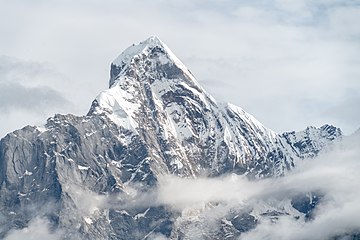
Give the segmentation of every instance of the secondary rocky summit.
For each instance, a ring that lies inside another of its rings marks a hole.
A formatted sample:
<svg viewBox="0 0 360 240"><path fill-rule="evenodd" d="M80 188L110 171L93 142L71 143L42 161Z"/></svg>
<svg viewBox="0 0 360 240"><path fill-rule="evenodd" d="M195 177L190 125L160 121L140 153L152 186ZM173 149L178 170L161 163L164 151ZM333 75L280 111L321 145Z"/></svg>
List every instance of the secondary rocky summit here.
<svg viewBox="0 0 360 240"><path fill-rule="evenodd" d="M173 211L166 206L136 207L127 208L127 196L131 196L130 186L135 186L140 191L146 192L157 186L159 176L170 174L186 178L195 178L199 176L213 177L232 173L246 176L250 179L281 176L291 169L303 158L314 157L323 149L342 137L340 129L327 125L320 128L309 127L305 131L279 134L265 127L252 116L233 104L220 104L202 88L188 69L157 36L146 40L125 50L111 65L109 88L101 93L93 102L87 116L57 115L48 119L45 126L37 127L28 126L9 134L0 141L0 239L16 230L27 227L37 219L45 219L49 224L49 231L63 239L145 239L156 233L171 239L185 239L179 219L184 217L181 212ZM229 239L256 226L256 218L248 213L240 219L239 215L233 216L231 229L225 231L222 225L212 238L228 235Z"/></svg>

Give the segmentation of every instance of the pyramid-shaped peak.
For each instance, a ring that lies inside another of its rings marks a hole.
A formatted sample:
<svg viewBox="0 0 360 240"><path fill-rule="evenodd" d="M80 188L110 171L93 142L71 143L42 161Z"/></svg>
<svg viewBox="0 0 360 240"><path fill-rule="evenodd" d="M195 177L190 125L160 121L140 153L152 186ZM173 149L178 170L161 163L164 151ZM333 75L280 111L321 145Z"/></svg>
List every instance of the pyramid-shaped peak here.
<svg viewBox="0 0 360 240"><path fill-rule="evenodd" d="M183 72L188 78L195 82L195 79L187 68L163 42L156 36L152 36L137 44L133 44L124 51L113 61L111 65L109 87L113 85L119 77L127 73L129 69L136 70L140 70L135 68L139 68L138 63L139 59L152 61L152 62L156 61L158 65L166 65L166 64L174 66L179 70ZM140 68L144 69L147 68L145 65ZM154 51L156 57L154 59Z"/></svg>
<svg viewBox="0 0 360 240"><path fill-rule="evenodd" d="M147 39L143 42L150 43L154 43L163 44L159 37L155 35L152 36L151 36Z"/></svg>
<svg viewBox="0 0 360 240"><path fill-rule="evenodd" d="M120 66L124 66L122 65L127 64L136 56L145 53L150 49L152 49L155 47L159 47L163 49L167 52L170 51L168 47L156 36L152 36L138 44L134 44L129 47L118 56L112 63L113 65Z"/></svg>
<svg viewBox="0 0 360 240"><path fill-rule="evenodd" d="M145 48L143 49L148 48L152 48L156 46L159 47L163 48L167 48L167 46L162 42L158 36L154 35L152 36L151 36L145 40L140 42L138 45L134 45L137 46Z"/></svg>

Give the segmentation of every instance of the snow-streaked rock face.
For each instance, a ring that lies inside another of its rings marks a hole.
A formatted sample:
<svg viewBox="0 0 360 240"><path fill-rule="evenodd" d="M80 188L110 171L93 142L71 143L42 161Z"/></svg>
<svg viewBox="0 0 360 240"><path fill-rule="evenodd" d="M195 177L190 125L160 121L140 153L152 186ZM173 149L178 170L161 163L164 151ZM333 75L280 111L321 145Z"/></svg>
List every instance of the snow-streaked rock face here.
<svg viewBox="0 0 360 240"><path fill-rule="evenodd" d="M75 233L87 239L109 239L114 230L110 223L115 215L103 210L102 199L113 193L120 193L124 191L124 185L131 181L137 181L145 185L153 185L155 178L149 170L149 160L147 152L147 148L141 140L131 132L116 125L103 115L83 117L57 115L48 120L45 131L32 127L27 127L9 134L1 140L0 149L1 170L0 181L1 186L0 195L0 207L1 211L0 226L0 239L10 228L21 228L27 225L31 219L38 215L46 217L54 228L60 227L67 230L64 236L68 236L72 240ZM45 206L45 210L38 212L38 206Z"/></svg>
<svg viewBox="0 0 360 240"><path fill-rule="evenodd" d="M214 176L231 173L244 174L251 179L284 175L301 159L314 156L342 136L340 129L327 125L318 129L311 127L302 132L278 134L265 127L242 109L231 104L217 103L198 83L192 74L158 37L152 37L127 49L111 64L109 88L101 93L94 101L87 116L58 115L49 119L44 127L26 127L9 134L0 141L0 239L11 229L26 227L35 216L44 216L50 221L52 229L62 229L64 239L146 239L146 234L160 232L163 236L181 238L179 214L161 206L147 208L137 207L125 211L122 206L127 202L117 195L131 195L131 186L135 185L144 191L157 184L158 175L171 173L183 177ZM234 216L223 222L225 231L241 232L251 228L257 223L255 217L244 213L244 217ZM38 211L35 206L47 206L45 210ZM110 200L120 204L107 205Z"/></svg>

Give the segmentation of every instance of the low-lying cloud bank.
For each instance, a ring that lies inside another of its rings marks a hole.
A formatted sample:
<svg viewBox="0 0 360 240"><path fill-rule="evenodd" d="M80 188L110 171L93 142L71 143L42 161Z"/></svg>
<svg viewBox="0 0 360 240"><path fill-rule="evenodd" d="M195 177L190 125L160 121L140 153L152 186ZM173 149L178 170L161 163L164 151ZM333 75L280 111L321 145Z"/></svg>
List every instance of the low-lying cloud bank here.
<svg viewBox="0 0 360 240"><path fill-rule="evenodd" d="M161 177L157 197L158 203L168 205L180 211L197 208L203 204L211 202L221 204L203 208L200 214L207 217L208 221L215 220L220 220L235 207L251 209L255 215L263 210L279 209L290 214L277 217L275 222L270 219L260 218L256 228L240 236L240 239L282 239L286 240L309 239L328 239L335 236L343 236L349 233L358 233L360 229L360 173L360 134L358 133L344 140L339 146L315 159L308 159L299 163L296 169L285 177L274 179L266 179L253 182L242 176L233 175L211 179L202 178L198 179L184 179L172 176ZM306 194L311 192L321 193L323 196L315 209L311 220L297 219L294 215L302 215L294 209L285 209L290 206L289 202L300 193ZM187 235L195 234L194 232Z"/></svg>

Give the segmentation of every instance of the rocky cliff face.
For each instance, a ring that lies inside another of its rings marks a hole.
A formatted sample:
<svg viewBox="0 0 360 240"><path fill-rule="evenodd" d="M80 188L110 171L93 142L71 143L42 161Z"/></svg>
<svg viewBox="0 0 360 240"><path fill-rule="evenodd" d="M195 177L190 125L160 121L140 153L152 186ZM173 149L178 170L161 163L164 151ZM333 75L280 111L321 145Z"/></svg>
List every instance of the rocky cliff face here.
<svg viewBox="0 0 360 240"><path fill-rule="evenodd" d="M170 174L187 178L195 178L199 176L216 176L232 173L246 176L250 179L281 176L295 166L300 159L316 156L319 152L341 138L341 131L333 126L325 125L319 129L311 127L302 132L278 134L265 127L252 116L233 104L219 104L199 85L192 74L158 38L152 37L143 42L127 49L111 64L109 89L102 92L93 102L87 116L59 115L49 118L46 125L41 127L26 127L9 134L0 141L0 239L4 237L9 231L26 227L32 219L39 217L49 220L51 231L59 233L63 239L145 239L152 234L160 233L169 238L186 239L181 230L190 220L167 206L129 206L132 186L136 186L137 191L147 192L157 185L159 175ZM231 239L255 226L257 220L246 211L231 215L220 224L220 228L214 234L220 238L226 234Z"/></svg>

